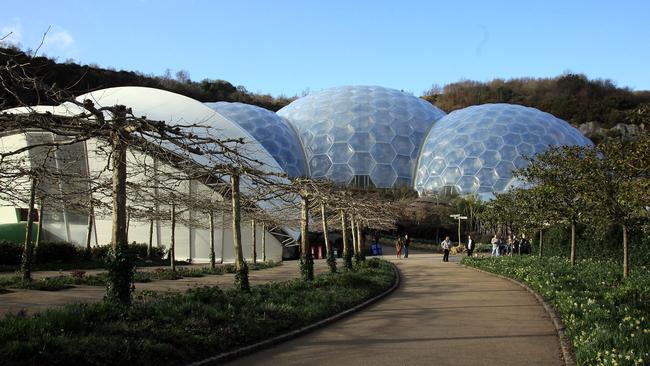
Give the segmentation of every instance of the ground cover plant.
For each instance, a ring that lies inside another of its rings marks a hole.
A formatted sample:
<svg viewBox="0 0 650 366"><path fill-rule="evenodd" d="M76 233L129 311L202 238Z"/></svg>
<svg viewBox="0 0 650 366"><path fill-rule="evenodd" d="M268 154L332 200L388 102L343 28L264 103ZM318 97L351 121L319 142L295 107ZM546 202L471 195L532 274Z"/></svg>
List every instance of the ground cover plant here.
<svg viewBox="0 0 650 366"><path fill-rule="evenodd" d="M49 277L33 281L25 281L19 276L10 276L0 277L0 288L6 288L27 289L49 291L56 291L69 288L73 285L102 286L106 286L108 280L108 276L106 272L88 275L84 270L73 270L69 274ZM221 275L225 273L234 273L234 269L231 263L213 268L208 267L192 268L186 268L180 267L173 271L167 268L157 268L153 270L143 271L136 271L134 277L134 282L139 283L144 283L162 280L176 280L187 277L202 277L206 275ZM251 266L251 270L259 270L271 268L281 265L282 262L268 261Z"/></svg>
<svg viewBox="0 0 650 366"><path fill-rule="evenodd" d="M371 258L353 270L319 275L312 281L295 280L252 287L250 292L234 289L223 291L217 287L202 287L193 289L184 294L153 294L142 296L130 307L105 303L86 305L71 305L31 317L12 315L0 321L0 359L4 365L44 364L53 365L87 364L104 365L130 364L145 365L166 365L187 363L256 342L307 325L353 306L384 291L394 283L395 274L391 263Z"/></svg>
<svg viewBox="0 0 650 366"><path fill-rule="evenodd" d="M571 266L568 259L559 257L548 257L514 256L494 258L463 258L462 263L513 278L527 284L543 297L552 303L566 327L566 333L572 342L578 364L585 365L599 364L608 365L650 365L650 270L643 266L634 267L629 278L624 279L620 269L620 263L613 261L586 259L577 261L576 266Z"/></svg>

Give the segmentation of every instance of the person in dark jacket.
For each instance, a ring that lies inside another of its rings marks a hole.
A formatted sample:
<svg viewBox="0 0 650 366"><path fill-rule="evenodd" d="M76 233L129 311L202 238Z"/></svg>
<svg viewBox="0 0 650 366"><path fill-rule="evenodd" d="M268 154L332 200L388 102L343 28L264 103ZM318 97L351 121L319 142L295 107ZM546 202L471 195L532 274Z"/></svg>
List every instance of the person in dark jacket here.
<svg viewBox="0 0 650 366"><path fill-rule="evenodd" d="M403 246L404 258L408 258L409 252L409 248L411 241L411 240L408 234L405 234L404 240L403 242Z"/></svg>

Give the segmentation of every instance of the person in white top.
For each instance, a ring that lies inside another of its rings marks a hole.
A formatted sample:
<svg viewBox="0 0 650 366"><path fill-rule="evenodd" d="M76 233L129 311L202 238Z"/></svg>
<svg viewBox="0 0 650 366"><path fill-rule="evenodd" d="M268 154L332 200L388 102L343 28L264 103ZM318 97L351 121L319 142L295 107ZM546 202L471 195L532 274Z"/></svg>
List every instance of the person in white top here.
<svg viewBox="0 0 650 366"><path fill-rule="evenodd" d="M499 255L499 240L496 234L495 234L493 238L491 239L492 249L491 256L495 256L498 257Z"/></svg>
<svg viewBox="0 0 650 366"><path fill-rule="evenodd" d="M468 235L467 246L467 255L468 257L472 257L475 245L474 241L471 236L472 235Z"/></svg>
<svg viewBox="0 0 650 366"><path fill-rule="evenodd" d="M442 241L441 246L443 250L443 262L448 262L449 260L449 251L452 245L452 243L449 236L447 236L443 242Z"/></svg>

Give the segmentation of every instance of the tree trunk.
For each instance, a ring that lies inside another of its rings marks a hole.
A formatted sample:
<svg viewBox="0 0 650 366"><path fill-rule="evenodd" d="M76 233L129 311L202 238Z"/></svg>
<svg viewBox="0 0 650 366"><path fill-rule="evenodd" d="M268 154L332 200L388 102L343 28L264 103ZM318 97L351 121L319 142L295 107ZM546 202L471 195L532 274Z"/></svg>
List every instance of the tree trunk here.
<svg viewBox="0 0 650 366"><path fill-rule="evenodd" d="M304 280L309 281L313 280L314 276L313 269L313 256L312 258L308 234L309 216L309 198L305 195L301 195L301 257L300 261L301 271L301 275Z"/></svg>
<svg viewBox="0 0 650 366"><path fill-rule="evenodd" d="M29 205L28 208L28 215L26 228L26 232L23 251L21 265L21 269L22 279L26 281L32 281L31 273L33 252L33 226L35 213L34 209L35 201L35 194L37 183L36 178L32 177L31 181Z"/></svg>
<svg viewBox="0 0 650 366"><path fill-rule="evenodd" d="M44 206L44 199L41 198L39 208L39 221L36 240L35 251L36 252L39 245L41 241L43 228L44 218L44 211L45 213Z"/></svg>
<svg viewBox="0 0 650 366"><path fill-rule="evenodd" d="M328 229L326 217L326 208L324 202L321 202L321 206L322 226L324 243L325 245L326 255L329 255L330 249L330 245L328 235Z"/></svg>
<svg viewBox="0 0 650 366"><path fill-rule="evenodd" d="M354 215L350 215L351 236L352 238L352 246L354 257L358 256L357 240L355 226L356 228L356 223Z"/></svg>
<svg viewBox="0 0 650 366"><path fill-rule="evenodd" d="M326 260L331 272L336 274L336 258L335 258L329 241L327 220L326 219L326 210L325 203L321 201L321 208L322 224L323 234L325 246L326 256Z"/></svg>
<svg viewBox="0 0 650 366"><path fill-rule="evenodd" d="M209 213L209 219L210 241L210 265L211 269L215 269L216 267L216 259L214 233L215 235L214 218L214 210L210 210Z"/></svg>
<svg viewBox="0 0 650 366"><path fill-rule="evenodd" d="M343 245L343 251L342 256L344 260L344 267L349 270L353 269L352 268L352 263L350 250L347 232L347 221L346 214L344 210L340 210L341 220L341 229Z"/></svg>
<svg viewBox="0 0 650 366"><path fill-rule="evenodd" d="M148 259L151 259L152 253L153 240L153 236L155 220L152 218L150 219L149 232L149 237L147 249L147 255Z"/></svg>
<svg viewBox="0 0 650 366"><path fill-rule="evenodd" d="M570 259L571 265L575 265L576 263L576 224L573 220L571 223L571 250Z"/></svg>
<svg viewBox="0 0 650 366"><path fill-rule="evenodd" d="M91 255L91 246L92 236L93 224L94 212L92 204L91 203L89 210L87 225L86 247L86 251L85 256L89 259Z"/></svg>
<svg viewBox="0 0 650 366"><path fill-rule="evenodd" d="M109 279L107 285L107 300L129 305L131 300L133 277L133 268L126 252L128 247L127 232L127 191L126 187L127 173L126 161L127 146L121 131L112 131L111 139L112 157L112 235L111 246L112 252L109 258ZM124 126L126 119L126 109L117 110L115 124L119 129Z"/></svg>
<svg viewBox="0 0 650 366"><path fill-rule="evenodd" d="M267 260L266 251L266 225L263 221L262 226L262 255L263 261L265 264Z"/></svg>
<svg viewBox="0 0 650 366"><path fill-rule="evenodd" d="M627 227L626 225L622 225L623 233L623 272L624 278L628 278L629 276L629 268L628 263L629 265L628 244L628 236Z"/></svg>
<svg viewBox="0 0 650 366"><path fill-rule="evenodd" d="M221 211L221 237L220 258L220 264L223 264L224 260L225 242L225 228L226 230L225 223L225 211Z"/></svg>
<svg viewBox="0 0 650 366"><path fill-rule="evenodd" d="M252 257L251 259L253 267L256 265L257 261L256 237L256 220L252 218L251 223L251 227L252 231L251 235L252 245Z"/></svg>
<svg viewBox="0 0 650 366"><path fill-rule="evenodd" d="M543 256L543 229L540 229L539 236L539 258L542 258Z"/></svg>
<svg viewBox="0 0 650 366"><path fill-rule="evenodd" d="M358 218L356 223L357 239L357 247L358 245L357 254L357 261L361 261L365 260L364 249L364 245L362 233L362 221Z"/></svg>
<svg viewBox="0 0 650 366"><path fill-rule="evenodd" d="M172 202L171 207L171 241L169 254L170 260L171 270L174 271L176 270L175 261L175 238L176 216L176 204Z"/></svg>
<svg viewBox="0 0 650 366"><path fill-rule="evenodd" d="M233 242L235 258L235 286L241 290L245 291L249 291L250 287L248 275L248 268L244 259L241 240L240 203L240 178L239 174L233 174L231 178L232 214L232 220Z"/></svg>

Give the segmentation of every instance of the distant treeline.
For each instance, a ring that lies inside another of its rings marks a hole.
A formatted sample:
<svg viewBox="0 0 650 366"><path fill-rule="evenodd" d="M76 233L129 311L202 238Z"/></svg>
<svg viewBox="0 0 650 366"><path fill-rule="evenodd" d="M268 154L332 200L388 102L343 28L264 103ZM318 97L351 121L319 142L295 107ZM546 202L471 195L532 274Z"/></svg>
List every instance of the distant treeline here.
<svg viewBox="0 0 650 366"><path fill-rule="evenodd" d="M241 86L236 87L224 80L212 80L206 79L199 82L191 81L187 71L178 71L173 79L169 71L162 76L145 75L139 72L110 70L90 65L80 65L70 61L59 63L47 57L36 57L31 59L28 55L21 51L13 48L0 48L0 65L6 65L9 58L13 58L22 64L28 64L27 68L30 76L37 77L49 85L55 85L66 90L72 95L79 95L87 92L105 88L123 86L141 86L162 89L190 97L202 102L228 101L252 104L271 110L276 111L291 102L294 98L280 97L251 93ZM0 89L0 103L4 108L18 106L22 104L32 105L37 104L49 104L53 103L34 94L29 90L25 90L18 95L19 99Z"/></svg>
<svg viewBox="0 0 650 366"><path fill-rule="evenodd" d="M552 78L520 78L507 80L497 79L488 82L464 81L449 84L443 87L434 86L424 94L424 98L447 112L473 105L488 103L511 103L533 107L552 114L573 124L577 124L594 121L599 122L605 127L611 127L618 123L640 123L640 118L635 118L639 110L647 111L650 104L650 91L633 91L627 88L619 88L610 80L590 80L583 74L566 74Z"/></svg>
<svg viewBox="0 0 650 366"><path fill-rule="evenodd" d="M650 91L636 91L618 87L610 80L590 80L583 74L567 74L552 78L520 78L507 80L497 79L488 82L464 81L449 84L443 87L434 86L421 97L448 112L476 104L493 103L512 103L535 107L575 124L596 121L608 128L618 123L640 124L650 118ZM28 69L31 74L41 78L44 82L68 90L72 96L99 89L120 86L142 86L162 89L184 95L203 102L226 101L247 103L276 111L291 102L295 97L274 97L270 95L250 93L242 86L235 86L227 81L207 79L197 82L191 80L187 71L181 70L172 75L170 70L162 76L146 75L139 72L111 70L91 65L80 65L72 61L60 63L46 57L29 58L27 54L15 48L0 48L0 64L4 65L11 56L23 63L29 63ZM46 104L51 101L41 99L27 90L18 96L24 104ZM17 98L0 90L0 103L4 108L22 105Z"/></svg>

